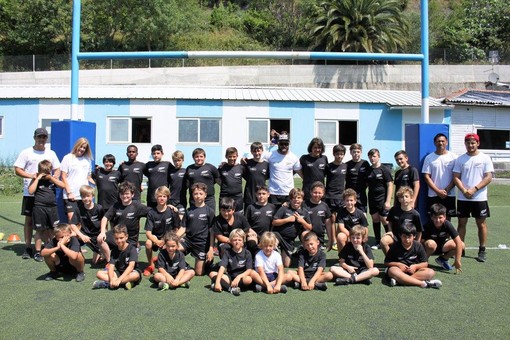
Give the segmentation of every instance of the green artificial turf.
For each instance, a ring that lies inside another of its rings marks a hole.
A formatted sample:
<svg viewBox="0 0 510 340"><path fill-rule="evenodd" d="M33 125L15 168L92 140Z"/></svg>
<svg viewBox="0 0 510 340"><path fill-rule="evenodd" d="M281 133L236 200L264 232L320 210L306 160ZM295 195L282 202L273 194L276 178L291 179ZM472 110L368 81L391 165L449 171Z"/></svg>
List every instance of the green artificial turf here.
<svg viewBox="0 0 510 340"><path fill-rule="evenodd" d="M228 293L214 293L209 290L209 278L197 277L192 280L190 289L158 292L146 277L140 285L129 291L91 290L97 269L90 266L91 251L86 253L86 280L77 284L71 276L48 283L42 279L47 272L45 264L21 259L23 244L0 243L0 337L4 339L63 338L98 339L179 337L184 338L355 338L398 339L508 339L510 335L510 296L508 268L510 250L496 249L501 243L510 246L510 236L508 230L509 186L491 184L489 191L489 201L492 215L488 220L488 262L479 264L475 259L477 252L477 236L474 221L469 222L466 242L468 249L462 263L464 272L459 275L439 270L436 277L444 282L440 290L409 287L389 287L382 284L378 277L371 286L357 285L335 287L331 284L326 292L314 291L306 292L290 289L286 295L268 295L263 293L243 292L238 298ZM0 231L7 235L16 231L22 238L23 218L19 215L21 196L0 196ZM374 250L377 265L382 268L383 254ZM335 263L335 252L328 252L328 265ZM145 253L141 252L141 268L146 264ZM431 268L438 269L431 257Z"/></svg>

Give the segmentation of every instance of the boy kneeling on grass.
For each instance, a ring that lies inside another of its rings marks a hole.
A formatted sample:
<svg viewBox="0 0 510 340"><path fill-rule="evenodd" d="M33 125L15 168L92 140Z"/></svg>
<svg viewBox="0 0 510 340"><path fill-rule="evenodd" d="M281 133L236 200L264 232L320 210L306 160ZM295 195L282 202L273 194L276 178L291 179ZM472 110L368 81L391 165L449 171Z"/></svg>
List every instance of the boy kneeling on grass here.
<svg viewBox="0 0 510 340"><path fill-rule="evenodd" d="M110 257L110 262L106 269L98 271L96 275L99 280L94 281L93 285L93 289L104 288L118 289L122 284L128 290L141 281L142 277L140 269L138 267L138 253L135 245L128 243L128 231L125 225L118 225L113 228L113 237L117 247L113 248Z"/></svg>
<svg viewBox="0 0 510 340"><path fill-rule="evenodd" d="M398 284L410 286L418 286L422 288L440 288L443 283L439 280L434 280L435 270L428 268L428 260L424 249L420 242L415 240L416 232L416 227L411 223L407 222L400 228L400 241L394 242L391 246L385 258L384 263L387 267L386 274L389 279L390 286L394 286Z"/></svg>
<svg viewBox="0 0 510 340"><path fill-rule="evenodd" d="M50 281L56 279L60 273L69 274L76 274L76 282L82 282L85 278L84 268L85 260L81 251L81 246L79 240L75 237L71 236L72 231L70 225L65 223L60 223L54 229L54 238L52 238L41 252L45 262L51 271L46 275L45 280Z"/></svg>

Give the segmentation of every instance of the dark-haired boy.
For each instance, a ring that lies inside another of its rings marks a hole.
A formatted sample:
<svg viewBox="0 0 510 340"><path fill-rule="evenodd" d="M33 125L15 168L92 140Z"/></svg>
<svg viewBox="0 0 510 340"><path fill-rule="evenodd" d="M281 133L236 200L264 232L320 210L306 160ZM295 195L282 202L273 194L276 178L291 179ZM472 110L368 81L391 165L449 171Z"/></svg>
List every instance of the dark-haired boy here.
<svg viewBox="0 0 510 340"><path fill-rule="evenodd" d="M262 155L264 150L262 143L258 142L253 142L250 147L252 158L246 160L244 167L245 167L244 178L246 182L244 189L244 208L247 209L247 207L257 201L257 188L260 186L265 186L269 175L269 163L262 159Z"/></svg>
<svg viewBox="0 0 510 340"><path fill-rule="evenodd" d="M237 149L234 147L230 147L226 149L225 155L227 162L221 164L221 165L218 169L220 176L220 192L219 199L227 197L234 199L235 203L235 211L242 212L244 207L243 204L242 181L245 171L245 167L237 163L238 153Z"/></svg>
<svg viewBox="0 0 510 340"><path fill-rule="evenodd" d="M236 203L234 199L229 197L223 197L220 201L220 214L214 218L213 229L214 235L218 243L218 246L220 250L220 258L226 246L228 248L230 243L229 240L230 232L235 229L240 229L247 233L249 232L250 226L245 216L241 212L235 211Z"/></svg>
<svg viewBox="0 0 510 340"><path fill-rule="evenodd" d="M143 173L148 179L147 184L147 197L146 199L148 207L155 208L158 204L156 199L155 194L156 189L162 186L168 187L168 178L169 170L172 165L167 161L161 161L164 154L162 146L158 144L156 144L151 147L151 155L153 160L146 163Z"/></svg>
<svg viewBox="0 0 510 340"><path fill-rule="evenodd" d="M440 255L435 260L436 263L446 270L452 270L452 267L447 260L455 255L455 260L454 265L456 269L456 272L461 272L461 258L464 245L457 231L454 227L451 222L447 220L447 211L446 207L438 203L434 203L430 209L430 221L424 225L423 243L428 257L434 254Z"/></svg>
<svg viewBox="0 0 510 340"><path fill-rule="evenodd" d="M415 240L416 232L416 228L412 223L408 222L401 227L400 238L400 242L394 242L386 255L384 262L386 268L386 274L389 279L390 286L394 286L398 284L410 286L417 286L423 288L439 288L443 285L440 280L434 280L435 270L428 268L428 264L426 252L421 243Z"/></svg>
<svg viewBox="0 0 510 340"><path fill-rule="evenodd" d="M205 162L206 158L206 153L204 149L200 148L197 148L193 150L192 156L195 163L190 165L186 168L186 173L185 177L186 181L186 185L189 189L189 195L190 205L192 205L194 200L191 187L196 183L202 183L206 185L207 192L206 193L205 203L215 212L216 211L215 192L214 184L220 184L220 175L218 170L214 165Z"/></svg>
<svg viewBox="0 0 510 340"><path fill-rule="evenodd" d="M106 212L114 203L118 202L118 187L121 175L119 171L113 169L116 162L115 157L111 154L106 154L103 158L103 167L97 167L92 175L97 187L98 199L98 204L102 206Z"/></svg>
<svg viewBox="0 0 510 340"><path fill-rule="evenodd" d="M133 184L135 189L133 200L140 201L142 188L143 175L145 168L145 163L140 162L136 160L138 155L138 148L134 145L128 145L126 154L129 160L120 165L118 169L121 175L120 182L129 182Z"/></svg>

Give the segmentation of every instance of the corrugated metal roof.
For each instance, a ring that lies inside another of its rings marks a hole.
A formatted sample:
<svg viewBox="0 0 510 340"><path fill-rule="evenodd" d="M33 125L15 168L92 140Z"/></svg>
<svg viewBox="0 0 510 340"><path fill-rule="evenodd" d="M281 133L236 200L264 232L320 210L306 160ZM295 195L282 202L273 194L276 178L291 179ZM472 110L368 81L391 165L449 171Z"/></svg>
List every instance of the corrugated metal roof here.
<svg viewBox="0 0 510 340"><path fill-rule="evenodd" d="M465 105L471 105L494 106L510 106L510 91L501 91L479 90L473 90L465 89L456 93L449 97L445 98L444 103L450 104Z"/></svg>
<svg viewBox="0 0 510 340"><path fill-rule="evenodd" d="M417 91L394 91L338 89L283 87L227 87L145 86L110 85L106 86L80 86L79 93L79 99L129 99L212 100L255 101L293 101L316 102L359 103L382 103L394 107L421 107L421 93ZM19 85L15 86L1 85L0 90L0 98L7 99L70 99L70 87L50 85L28 86ZM429 98L429 107L447 107L448 105L435 98Z"/></svg>

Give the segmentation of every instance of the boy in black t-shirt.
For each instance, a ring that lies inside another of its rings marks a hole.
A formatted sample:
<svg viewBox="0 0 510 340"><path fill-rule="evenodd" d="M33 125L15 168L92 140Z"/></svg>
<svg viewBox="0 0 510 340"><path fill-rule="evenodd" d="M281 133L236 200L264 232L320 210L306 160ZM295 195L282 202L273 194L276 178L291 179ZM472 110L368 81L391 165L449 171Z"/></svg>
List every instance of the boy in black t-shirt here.
<svg viewBox="0 0 510 340"><path fill-rule="evenodd" d="M186 235L181 240L179 250L186 254L190 253L195 259L195 265L194 267L196 275L201 276L205 274L205 270L204 266L206 261L211 263L213 259L214 236L212 230L213 221L215 216L214 211L205 202L207 195L207 186L203 183L194 183L191 188L193 203L186 211L181 221L182 228L179 229L178 236Z"/></svg>
<svg viewBox="0 0 510 340"><path fill-rule="evenodd" d="M97 167L92 175L97 187L98 197L98 204L102 206L105 211L106 211L115 203L119 201L118 194L118 186L120 182L120 172L112 169L115 164L115 157L111 154L106 154L103 158L103 167Z"/></svg>
<svg viewBox="0 0 510 340"><path fill-rule="evenodd" d="M158 289L161 290L174 289L180 286L186 288L190 288L190 280L194 277L195 273L193 269L186 263L184 254L178 250L180 238L173 230L165 234L163 238L164 245L164 249L161 250L158 256L156 266L158 268L158 272L154 276L154 281L158 283Z"/></svg>
<svg viewBox="0 0 510 340"><path fill-rule="evenodd" d="M340 266L331 267L330 271L336 279L335 285L344 285L356 283L360 283L371 284L371 278L379 275L379 270L374 265L374 257L370 247L367 243L363 241L366 237L367 228L357 225L350 230L350 240L339 254L339 262Z"/></svg>
<svg viewBox="0 0 510 340"><path fill-rule="evenodd" d="M447 210L445 206L439 203L434 203L430 209L430 221L425 225L425 229L423 237L423 244L428 257L434 254L440 255L435 260L436 263L446 270L451 270L454 268L449 264L448 259L455 256L455 260L454 264L457 273L462 271L461 268L461 262L462 252L464 248L464 244L461 239L457 231L454 227L451 222L447 220Z"/></svg>
<svg viewBox="0 0 510 340"><path fill-rule="evenodd" d="M182 167L184 160L184 155L182 151L176 150L172 155L173 167L170 167L169 172L169 176L168 180L170 192L170 196L169 203L174 206L178 209L181 220L186 210L187 205L186 198L187 192L186 187L184 181L185 179L186 169Z"/></svg>
<svg viewBox="0 0 510 340"><path fill-rule="evenodd" d="M174 229L178 229L180 225L180 220L176 208L174 212L173 207L166 205L170 196L170 190L165 186L159 186L154 192L157 204L155 208L149 210L146 221L145 230L147 239L145 244L146 254L148 260L148 264L143 273L144 276L150 276L154 271L154 262L158 259L152 257L154 251L158 251L163 248L164 244L163 238L166 233Z"/></svg>
<svg viewBox="0 0 510 340"><path fill-rule="evenodd" d="M46 281L50 281L56 279L60 273L71 274L76 274L76 281L81 282L85 279L84 266L85 260L81 252L80 243L76 237L71 236L72 231L69 224L61 223L54 228L54 238L47 243L41 253L50 271L45 278Z"/></svg>
<svg viewBox="0 0 510 340"><path fill-rule="evenodd" d="M258 277L259 282L260 278L257 272L252 269L253 268L252 255L244 246L245 236L245 232L241 229L233 229L229 236L229 241L231 245L231 248L226 249L222 256L219 269L218 271L213 271L208 275L211 279L211 290L218 292L225 290L236 296L240 296L241 288L249 287L252 284L254 276Z"/></svg>
<svg viewBox="0 0 510 340"><path fill-rule="evenodd" d="M393 206L390 210L387 218L388 224L388 232L383 235L380 243L383 253L386 254L393 243L400 241L400 230L403 225L408 222L412 223L415 227L417 231L416 234L416 240L420 243L423 229L419 212L414 209L413 191L410 187L405 186L400 188L396 194L400 203L399 205Z"/></svg>
<svg viewBox="0 0 510 340"><path fill-rule="evenodd" d="M310 199L305 202L305 206L308 211L312 225L312 229L318 236L322 246L325 246L325 234L327 233L328 238L327 251L331 249L333 244L334 236L332 229L331 211L326 203L322 201L325 191L325 187L323 183L319 181L313 182L310 187Z"/></svg>
<svg viewBox="0 0 510 340"><path fill-rule="evenodd" d="M229 236L232 230L237 229L242 229L245 233L249 233L250 226L245 216L241 212L235 211L236 203L233 198L227 197L223 197L220 201L220 214L214 218L213 227L214 236L218 243L218 247L220 250L220 257L225 249L230 247L230 243Z"/></svg>
<svg viewBox="0 0 510 340"><path fill-rule="evenodd" d="M327 286L326 281L331 281L334 275L330 272L325 272L326 262L326 255L320 248L320 243L318 237L314 232L310 231L303 238L303 249L299 252L298 267L298 273L290 269L287 274L295 283L294 287L303 290L311 290L315 289L323 291L327 290Z"/></svg>
<svg viewBox="0 0 510 340"><path fill-rule="evenodd" d="M121 225L126 226L129 238L126 240L136 248L139 247L138 241L140 228L140 219L147 216L149 208L138 201L134 201L135 187L131 182L124 182L119 185L119 193L120 201L114 204L105 214L101 221L101 231L97 238L100 246L102 242L106 241L111 250L117 246L112 231L106 232L108 222L112 225Z"/></svg>
<svg viewBox="0 0 510 340"><path fill-rule="evenodd" d="M220 202L222 198L227 197L234 199L235 203L235 211L243 211L244 206L243 202L242 181L246 170L244 166L237 163L238 153L237 149L234 147L229 147L226 150L225 156L228 162L222 164L218 169L221 183L220 186L220 194L219 196Z"/></svg>
<svg viewBox="0 0 510 340"><path fill-rule="evenodd" d="M193 150L192 156L195 164L189 165L186 169L185 177L186 181L186 185L189 189L189 194L190 206L193 205L192 188L193 184L197 183L201 183L205 184L207 189L205 201L205 204L209 206L214 213L216 211L215 192L214 184L220 184L220 175L218 170L214 165L205 162L206 158L205 150L201 148L197 148Z"/></svg>
<svg viewBox="0 0 510 340"><path fill-rule="evenodd" d="M64 183L52 175L52 163L46 159L38 163L38 172L31 182L28 188L29 194L34 195L34 204L32 214L33 228L35 232L34 238L35 242L35 253L33 257L35 261L40 262L44 261L41 251L43 242L46 242L51 239L53 229L59 222L56 200L56 186L60 188L64 188Z"/></svg>
<svg viewBox="0 0 510 340"><path fill-rule="evenodd" d="M302 190L298 188L293 188L289 194L290 202L289 206L283 205L276 213L272 222L273 230L279 241L278 245L282 251L282 257L285 267L289 267L291 262L290 256L295 253L295 249L294 244L296 237L301 235L303 231L307 230L310 231L312 227L308 211L303 206L304 194Z"/></svg>
<svg viewBox="0 0 510 340"><path fill-rule="evenodd" d="M98 243L97 238L101 230L100 223L105 214L105 212L100 204L94 204L94 189L88 185L84 185L80 187L80 195L83 199L79 200L77 205L78 209L74 213L70 223L73 231L79 239L81 244L86 244L93 252L92 263L97 264L100 259L100 253L104 259L109 259L110 248L106 242Z"/></svg>
<svg viewBox="0 0 510 340"><path fill-rule="evenodd" d="M390 286L394 286L398 284L410 286L417 286L423 288L440 288L442 285L441 281L433 279L435 272L433 269L428 268L428 263L425 251L421 243L415 240L416 232L416 228L412 223L408 222L401 227L400 238L400 242L393 243L385 257L384 263L387 268L385 273L389 279Z"/></svg>
<svg viewBox="0 0 510 340"><path fill-rule="evenodd" d="M271 230L271 225L275 211L275 206L268 202L269 196L270 194L267 186L263 185L257 187L256 195L257 201L254 203L247 206L245 210L245 215L250 226L250 229L247 235L247 247L254 257L259 250L258 246L259 240L263 233Z"/></svg>
<svg viewBox="0 0 510 340"><path fill-rule="evenodd" d="M145 168L145 163L140 162L136 160L138 153L138 148L134 145L128 145L126 154L129 160L120 165L118 169L121 175L120 182L131 182L134 186L134 195L133 200L140 201L142 188L143 175Z"/></svg>
<svg viewBox="0 0 510 340"><path fill-rule="evenodd" d="M147 207L155 208L158 204L155 194L156 189L162 186L168 186L168 178L169 170L172 165L167 161L161 161L164 154L162 146L158 144L151 146L151 154L153 161L146 162L143 174L147 177L147 197L146 195Z"/></svg>
<svg viewBox="0 0 510 340"><path fill-rule="evenodd" d="M362 144L355 143L350 145L350 152L352 159L346 163L347 168L345 188L350 188L354 190L357 194L357 207L363 211L363 212L367 212L367 196L366 192L367 186L366 177L368 172L370 168L370 164L365 160L361 158L362 152Z"/></svg>
<svg viewBox="0 0 510 340"><path fill-rule="evenodd" d="M117 225L112 230L116 246L112 251L107 271L103 270L98 271L96 275L99 280L94 281L93 285L93 289L104 288L118 289L121 285L124 285L125 289L129 290L140 282L142 278L141 272L138 266L138 253L136 247L128 242L128 231L126 227L122 225Z"/></svg>
<svg viewBox="0 0 510 340"><path fill-rule="evenodd" d="M343 191L344 207L338 210L336 218L336 226L337 236L336 234L337 248L339 253L348 242L351 228L357 225L367 228L367 233L364 235L368 235L368 222L365 213L361 209L357 208L357 192L349 188Z"/></svg>
<svg viewBox="0 0 510 340"><path fill-rule="evenodd" d="M253 142L250 147L252 158L246 159L244 163L245 171L243 176L246 181L244 189L244 206L245 212L249 205L254 204L257 200L257 192L259 186L266 186L266 181L269 176L269 166L268 162L262 159L263 150L264 150L262 143L258 142Z"/></svg>

